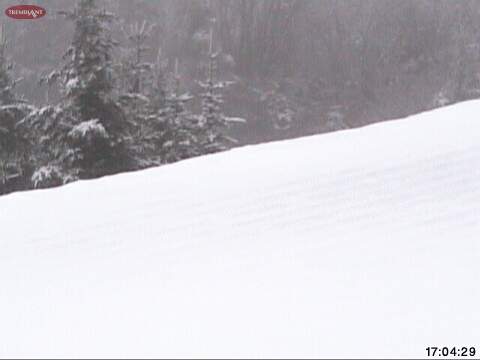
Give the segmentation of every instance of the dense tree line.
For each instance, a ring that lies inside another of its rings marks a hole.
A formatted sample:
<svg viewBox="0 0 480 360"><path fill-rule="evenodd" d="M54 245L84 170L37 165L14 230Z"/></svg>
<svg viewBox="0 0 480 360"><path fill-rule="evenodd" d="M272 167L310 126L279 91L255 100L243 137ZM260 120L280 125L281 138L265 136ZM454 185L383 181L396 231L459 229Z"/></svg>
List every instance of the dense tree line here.
<svg viewBox="0 0 480 360"><path fill-rule="evenodd" d="M182 87L197 96L202 90L198 85L205 71L210 28L214 27L215 44L221 52L217 60L222 79L237 81L226 95L225 110L250 120L246 126L233 128L231 133L242 144L323 132L406 115L437 106L478 96L478 80L480 4L477 0L452 1L448 0L233 0L128 0L98 0L99 6L120 15L112 25L112 35L122 46L115 48L115 57L120 56L126 43L123 30L136 23L154 24L145 45L153 49L142 54L146 60L154 63L159 47L171 73L178 58ZM57 15L57 10L73 6L73 2L57 0L37 0L38 4L47 8L48 15L37 22L7 22L11 39L16 45L9 51L16 64L14 72L22 81L17 84L18 92L34 103L42 104L47 97L50 101L60 96L58 89L38 86L38 77L47 72L62 54L72 34L64 18ZM200 110L201 102L193 99L186 108ZM9 4L6 0L0 0L4 8Z"/></svg>
<svg viewBox="0 0 480 360"><path fill-rule="evenodd" d="M87 179L174 162L186 158L225 150L230 144L225 132L229 122L237 120L224 116L222 110L222 99L223 83L218 81L216 71L216 54L213 42L213 27L209 41L206 81L200 85L204 89L200 97L202 108L198 114L186 110L185 103L193 99L189 94L180 92L177 68L172 85L168 80L170 75L163 65L160 52L155 64L149 62L142 56L148 49L146 42L150 36L151 26L144 22L140 25L136 24L126 31L127 44L124 56L115 62L114 53L119 44L112 37L111 30L115 15L104 8L99 8L94 0L79 0L74 9L60 12L74 27L71 43L63 55L63 65L48 74L40 80L49 86L57 85L60 91L57 103L35 106L16 97L6 54L7 40L3 30L0 47L0 194L16 190L56 186L80 179Z"/></svg>
<svg viewBox="0 0 480 360"><path fill-rule="evenodd" d="M41 163L44 175L69 163L68 175L74 178L91 176L166 163L237 145L294 137L364 125L373 122L398 117L480 96L480 2L473 0L456 1L444 0L171 0L97 0L97 10L104 14L101 23L107 28L102 36L108 49L108 70L104 75L103 90L83 96L84 87L94 86L74 82L72 54L67 55L63 70L51 71L78 32L71 14L76 3L57 0L39 0L37 4L47 9L47 16L37 21L7 21L6 28L10 44L2 58L1 87L5 89L2 134L13 134L14 124L28 112L30 118L21 125L58 127L67 117L71 136L62 132L35 142L35 166L22 164L23 179L33 176ZM17 164L24 162L31 164L13 144L24 147L34 140L17 132L1 143ZM249 120L245 125L226 128L229 119L223 115L223 111ZM101 160L93 157L101 149L117 167L106 170ZM68 160L51 153L60 152L48 143L53 139L70 153ZM86 112L81 105L84 101L94 101L96 105ZM12 170L12 161L3 159L1 167ZM10 3L0 0L4 9ZM116 112L115 118L125 120L109 121ZM85 69L75 69L82 76ZM47 122L41 119L51 113Z"/></svg>

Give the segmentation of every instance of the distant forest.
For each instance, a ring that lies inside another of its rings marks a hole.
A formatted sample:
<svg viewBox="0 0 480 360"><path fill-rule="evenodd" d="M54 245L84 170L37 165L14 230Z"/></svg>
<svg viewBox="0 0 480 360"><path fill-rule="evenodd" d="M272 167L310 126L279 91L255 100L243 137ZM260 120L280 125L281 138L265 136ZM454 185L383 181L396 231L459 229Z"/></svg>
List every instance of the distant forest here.
<svg viewBox="0 0 480 360"><path fill-rule="evenodd" d="M456 102L480 97L480 2L475 0L181 0L83 0L79 1L39 0L35 4L46 8L47 16L36 20L13 20L2 14L12 1L0 1L2 11L0 47L0 194L17 190L60 185L67 182L160 165L241 145L296 137L361 126L370 123L400 117Z"/></svg>

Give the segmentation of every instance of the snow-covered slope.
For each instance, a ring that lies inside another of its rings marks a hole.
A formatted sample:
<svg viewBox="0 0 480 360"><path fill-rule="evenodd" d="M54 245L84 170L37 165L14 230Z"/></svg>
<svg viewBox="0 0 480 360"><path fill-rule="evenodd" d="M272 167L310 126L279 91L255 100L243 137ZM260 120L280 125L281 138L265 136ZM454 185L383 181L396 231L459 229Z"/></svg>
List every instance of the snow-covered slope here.
<svg viewBox="0 0 480 360"><path fill-rule="evenodd" d="M145 171L72 184L62 188L14 194L0 198L0 356L137 357L387 357L424 357L426 346L480 346L480 102L469 102L403 119L354 130L248 147Z"/></svg>

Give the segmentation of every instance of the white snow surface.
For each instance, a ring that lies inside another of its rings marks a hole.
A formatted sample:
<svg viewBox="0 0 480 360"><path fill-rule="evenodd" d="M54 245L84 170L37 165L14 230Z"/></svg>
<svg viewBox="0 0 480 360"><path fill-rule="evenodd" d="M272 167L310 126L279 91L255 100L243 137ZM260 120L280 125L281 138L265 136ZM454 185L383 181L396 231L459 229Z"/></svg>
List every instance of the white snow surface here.
<svg viewBox="0 0 480 360"><path fill-rule="evenodd" d="M472 101L398 120L352 130L242 148L145 171L74 183L60 188L12 194L0 198L0 357L364 357L426 357L426 346L476 346L480 346L480 101Z"/></svg>

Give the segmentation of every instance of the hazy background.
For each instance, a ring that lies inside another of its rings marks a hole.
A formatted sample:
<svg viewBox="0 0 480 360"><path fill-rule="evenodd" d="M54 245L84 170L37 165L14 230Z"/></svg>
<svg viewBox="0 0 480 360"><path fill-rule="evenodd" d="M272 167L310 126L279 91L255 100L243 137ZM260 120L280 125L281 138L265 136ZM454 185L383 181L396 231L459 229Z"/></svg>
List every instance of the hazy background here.
<svg viewBox="0 0 480 360"><path fill-rule="evenodd" d="M477 97L480 93L479 73L480 47L480 1L423 0L357 0L341 1L289 0L104 0L97 3L118 15L119 19L114 25L113 34L120 44L116 58L121 61L125 38L122 28L145 21L154 25L147 58L155 60L159 49L170 70L178 58L181 88L192 93L197 92L196 81L201 77L208 47L208 32L213 23L216 48L222 51L219 63L221 79L236 81L226 93L225 113L246 118L247 125L233 127L231 131L241 145L336 130L403 116L450 103ZM59 10L74 8L74 1L40 0L34 3L47 9L47 16L34 21L20 21L7 18L2 12L2 22L6 27L9 43L7 53L14 64L14 76L21 79L16 88L16 92L35 104L45 103L47 94L46 87L38 84L38 79L56 67L72 36L72 25L55 13ZM59 94L53 87L48 94L50 103ZM1 9L18 3L1 0Z"/></svg>

